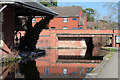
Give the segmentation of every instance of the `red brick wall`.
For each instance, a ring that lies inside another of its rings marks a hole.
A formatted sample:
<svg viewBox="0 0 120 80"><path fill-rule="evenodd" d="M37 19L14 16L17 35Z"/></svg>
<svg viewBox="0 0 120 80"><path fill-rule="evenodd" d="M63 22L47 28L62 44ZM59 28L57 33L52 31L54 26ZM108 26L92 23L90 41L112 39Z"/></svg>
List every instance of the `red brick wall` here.
<svg viewBox="0 0 120 80"><path fill-rule="evenodd" d="M77 17L70 17L68 18L68 22L66 23L63 22L63 18L59 17L55 17L54 19L50 21L49 25L49 29L51 29L51 27L55 27L55 29L63 29L63 27L67 27L68 29L77 28L78 28L78 26L79 18ZM36 18L35 21L38 22L42 19L40 18ZM77 20L72 20L73 18L77 18ZM33 23L33 27L35 24L36 23Z"/></svg>
<svg viewBox="0 0 120 80"><path fill-rule="evenodd" d="M87 34L92 33L113 33L113 30L51 30L51 33L75 33L73 34L78 33L89 33Z"/></svg>
<svg viewBox="0 0 120 80"><path fill-rule="evenodd" d="M66 49L61 49L63 50L59 49L57 51L57 55L72 55L85 56L86 50L87 49L68 49L70 50Z"/></svg>
<svg viewBox="0 0 120 80"><path fill-rule="evenodd" d="M113 44L114 47L120 47L120 43L116 43L116 38L115 40L116 36L120 36L120 30L114 30L114 38L113 42L117 44Z"/></svg>
<svg viewBox="0 0 120 80"><path fill-rule="evenodd" d="M81 45L86 42L76 41L77 42L71 41L59 41L56 35L56 33L73 33L73 34L77 33L81 34L79 33L89 33L87 34L92 33L113 33L113 30L44 30L40 33L40 37L37 44L37 47L85 47ZM120 35L120 34L118 34L118 30L114 31L116 34L115 35ZM116 47L120 46L118 45L120 44L116 44ZM115 38L116 37L112 38L115 39ZM115 45L115 40L114 43Z"/></svg>
<svg viewBox="0 0 120 80"><path fill-rule="evenodd" d="M79 68L78 67L74 68L76 67L72 68L74 67L59 67L61 66L57 67L58 66L54 67L44 66L46 67L37 67L37 68L40 73L40 74L44 75L45 73L45 68L49 68L49 70L50 74L54 74L57 75L55 74L62 75L63 73L63 69L67 69L68 75L73 74L72 72L77 72L76 76L77 75L79 75ZM86 72L85 71L85 73L86 73ZM74 73L74 75L75 75L75 74Z"/></svg>
<svg viewBox="0 0 120 80"><path fill-rule="evenodd" d="M87 14L85 14L85 16L84 27L83 29L86 29L87 27Z"/></svg>
<svg viewBox="0 0 120 80"><path fill-rule="evenodd" d="M10 49L11 51L11 48L13 48L14 32L15 22L15 11L14 7L10 6L6 7L8 8L5 8L3 12L4 16L3 17L4 21L2 25L2 26L3 40L4 44L2 48L3 49L8 52L11 53ZM3 53L5 53L4 51ZM7 54L7 53L6 52L6 54Z"/></svg>
<svg viewBox="0 0 120 80"><path fill-rule="evenodd" d="M78 21L79 21L78 17L68 17L68 22L66 23L63 22L63 18L57 17L55 18L54 19L50 21L49 27L52 28L50 27L55 27L57 29L63 29L63 27L67 27L69 29L78 28ZM77 20L72 20L73 18L77 18Z"/></svg>
<svg viewBox="0 0 120 80"><path fill-rule="evenodd" d="M70 41L67 40L63 41L58 41L58 46L56 47L73 47L71 48L78 47L86 47L86 45L85 41L80 41L82 40L78 41Z"/></svg>
<svg viewBox="0 0 120 80"><path fill-rule="evenodd" d="M65 68L70 67L96 67L98 64L97 63L95 64L96 63L92 64L86 64L88 63L84 64L80 64L72 63L68 64L58 63L60 64L56 63L57 58L58 60L58 55L59 55L64 52L65 52L67 51L63 51L59 49L47 49L46 51L46 55L47 56L38 58L34 61L36 61L36 65L37 67L41 67L40 73L41 72L45 73L44 72L44 67L47 68L49 68L49 66L56 67L61 67ZM77 50L77 51L73 49L72 48L69 52L71 53L73 50L73 53L79 54L79 51L81 54L82 51L81 50Z"/></svg>
<svg viewBox="0 0 120 80"><path fill-rule="evenodd" d="M63 29L63 27L67 27L69 29L78 28L79 20L80 22L80 18L82 11L82 7L80 12L79 17L68 17L68 22L66 23L63 22L63 18L61 17L56 17L52 20L50 21L49 25L49 29L51 29L51 27L55 27L55 29ZM87 25L87 16L85 15L84 25L79 27L83 27L83 29L86 29ZM33 23L33 27L37 21L38 22L43 18L37 17L35 19L35 23ZM77 20L72 20L73 18L77 18Z"/></svg>

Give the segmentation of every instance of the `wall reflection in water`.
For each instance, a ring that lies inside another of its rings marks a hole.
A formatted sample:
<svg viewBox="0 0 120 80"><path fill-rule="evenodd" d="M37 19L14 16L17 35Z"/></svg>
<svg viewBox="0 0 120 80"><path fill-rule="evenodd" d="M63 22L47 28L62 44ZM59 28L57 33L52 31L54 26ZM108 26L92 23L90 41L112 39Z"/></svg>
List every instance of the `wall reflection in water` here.
<svg viewBox="0 0 120 80"><path fill-rule="evenodd" d="M7 66L1 66L1 70L2 70L0 73L0 77L3 78L8 79L13 78L11 79L17 78L32 79L32 78L36 79L53 78L78 78L82 80L82 79L86 77L88 73L92 71L92 69L98 65L98 63L91 63L93 62L89 63L85 63L79 62L82 59L86 61L87 59L86 60L85 58L88 53L90 57L97 57L106 55L107 54L99 49L95 48L92 50L92 54L91 52L90 54L88 48L86 52L86 49L47 49L46 51L46 55L44 57L40 57L36 59L33 61L31 61L23 63L12 63ZM65 58L61 59L62 61L63 59L63 63L61 60L61 62L57 61L59 60L59 56L69 56L67 57L74 56L76 58L75 55L76 56L80 56L78 57L77 58L81 58L81 59L70 59L70 58L65 60ZM66 62L64 61L69 61L72 60L72 62ZM74 62L76 60L78 60L78 62ZM88 59L89 61L91 61L91 60ZM95 59L93 60L92 61L95 61Z"/></svg>
<svg viewBox="0 0 120 80"><path fill-rule="evenodd" d="M24 63L20 64L14 63L11 65L3 68L7 69L6 70L6 72L4 69L1 76L6 80L9 79L28 79L26 80L31 79L36 79L38 80L50 78L56 78L54 79L59 78L76 78L74 79L78 78L78 80L80 79L83 80L81 79L86 77L85 76L94 68L81 67L77 67L63 66L65 67L57 66L42 66L34 64L37 62L33 61L31 61Z"/></svg>

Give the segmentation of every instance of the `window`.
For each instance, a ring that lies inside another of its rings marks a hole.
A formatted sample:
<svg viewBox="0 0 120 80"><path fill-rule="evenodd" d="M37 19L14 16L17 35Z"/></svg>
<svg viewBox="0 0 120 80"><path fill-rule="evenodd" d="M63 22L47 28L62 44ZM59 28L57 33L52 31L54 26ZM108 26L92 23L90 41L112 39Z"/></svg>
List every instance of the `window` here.
<svg viewBox="0 0 120 80"><path fill-rule="evenodd" d="M79 29L82 29L82 27L79 27Z"/></svg>
<svg viewBox="0 0 120 80"><path fill-rule="evenodd" d="M73 18L72 20L77 20L77 18Z"/></svg>
<svg viewBox="0 0 120 80"><path fill-rule="evenodd" d="M32 23L35 23L35 18L33 18L32 21Z"/></svg>
<svg viewBox="0 0 120 80"><path fill-rule="evenodd" d="M67 29L67 27L63 27L63 29Z"/></svg>
<svg viewBox="0 0 120 80"><path fill-rule="evenodd" d="M67 69L63 69L63 75L67 75Z"/></svg>
<svg viewBox="0 0 120 80"><path fill-rule="evenodd" d="M45 74L49 74L49 68L45 68Z"/></svg>
<svg viewBox="0 0 120 80"><path fill-rule="evenodd" d="M66 23L67 23L68 18L67 17L63 17L63 22Z"/></svg>
<svg viewBox="0 0 120 80"><path fill-rule="evenodd" d="M120 43L120 36L116 36L116 43Z"/></svg>
<svg viewBox="0 0 120 80"><path fill-rule="evenodd" d="M78 28L74 28L72 29L76 29Z"/></svg>
<svg viewBox="0 0 120 80"><path fill-rule="evenodd" d="M55 29L55 27L51 27L51 29Z"/></svg>
<svg viewBox="0 0 120 80"><path fill-rule="evenodd" d="M72 72L72 74L76 74L78 72Z"/></svg>

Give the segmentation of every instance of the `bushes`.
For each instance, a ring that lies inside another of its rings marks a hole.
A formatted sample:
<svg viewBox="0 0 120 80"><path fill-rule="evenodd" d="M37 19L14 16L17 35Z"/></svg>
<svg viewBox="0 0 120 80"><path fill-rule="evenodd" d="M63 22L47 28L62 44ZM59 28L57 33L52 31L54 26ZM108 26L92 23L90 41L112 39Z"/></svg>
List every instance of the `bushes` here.
<svg viewBox="0 0 120 80"><path fill-rule="evenodd" d="M9 62L9 58L6 57L5 60L5 62Z"/></svg>
<svg viewBox="0 0 120 80"><path fill-rule="evenodd" d="M5 63L15 62L19 59L17 57L13 58L15 57L9 57L11 58L5 57L7 58L4 58L2 62ZM21 58L18 60L22 60L22 56Z"/></svg>

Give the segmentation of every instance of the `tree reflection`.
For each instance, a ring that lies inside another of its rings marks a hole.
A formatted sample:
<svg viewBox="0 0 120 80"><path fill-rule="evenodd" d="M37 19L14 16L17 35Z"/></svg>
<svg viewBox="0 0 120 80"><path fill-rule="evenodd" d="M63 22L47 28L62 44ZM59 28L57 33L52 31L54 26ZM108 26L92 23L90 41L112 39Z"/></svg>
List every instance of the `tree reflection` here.
<svg viewBox="0 0 120 80"><path fill-rule="evenodd" d="M34 79L32 80L37 79L41 80L39 76L39 73L36 66L36 62L34 61L30 61L25 63L19 64L20 72L22 74L23 74L25 79Z"/></svg>

